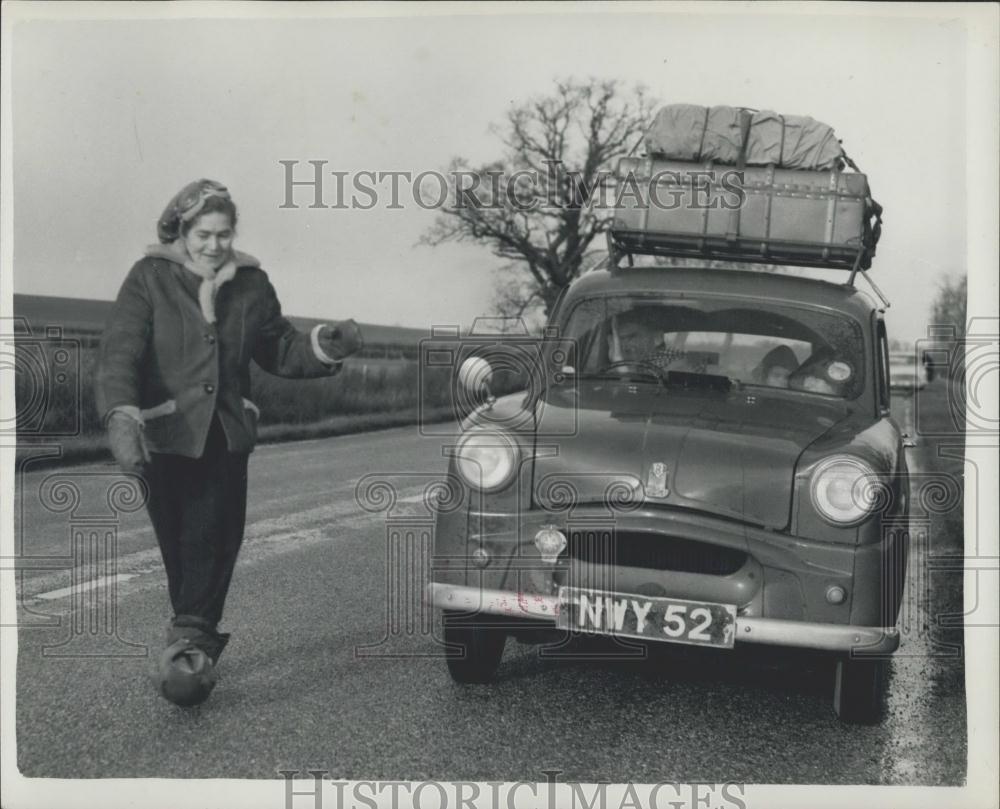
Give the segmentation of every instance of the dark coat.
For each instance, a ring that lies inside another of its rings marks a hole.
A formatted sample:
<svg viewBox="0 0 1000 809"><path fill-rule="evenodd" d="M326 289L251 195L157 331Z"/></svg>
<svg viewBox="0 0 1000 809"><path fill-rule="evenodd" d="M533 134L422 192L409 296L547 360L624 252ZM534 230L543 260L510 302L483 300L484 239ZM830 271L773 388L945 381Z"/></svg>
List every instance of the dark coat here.
<svg viewBox="0 0 1000 809"><path fill-rule="evenodd" d="M250 452L256 443L257 409L249 400L251 358L268 373L291 378L310 378L334 375L341 366L323 363L314 352L310 335L297 331L283 315L275 291L264 272L252 258L238 253L235 274L218 288L214 303L215 322L211 323L199 302L200 277L180 263L155 255L142 258L131 269L122 286L104 332L96 381L97 408L103 419L116 407L138 407L142 412L149 451L197 458L202 454L214 412L218 411L230 452Z"/></svg>

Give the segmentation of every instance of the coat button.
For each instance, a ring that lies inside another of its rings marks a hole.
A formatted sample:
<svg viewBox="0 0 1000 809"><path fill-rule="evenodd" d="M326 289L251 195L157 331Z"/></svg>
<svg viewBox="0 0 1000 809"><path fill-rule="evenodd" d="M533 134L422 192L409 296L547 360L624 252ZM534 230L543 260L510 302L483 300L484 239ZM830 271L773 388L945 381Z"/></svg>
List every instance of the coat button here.
<svg viewBox="0 0 1000 809"><path fill-rule="evenodd" d="M204 389L207 394L212 394L215 390L215 385L208 383L204 383Z"/></svg>

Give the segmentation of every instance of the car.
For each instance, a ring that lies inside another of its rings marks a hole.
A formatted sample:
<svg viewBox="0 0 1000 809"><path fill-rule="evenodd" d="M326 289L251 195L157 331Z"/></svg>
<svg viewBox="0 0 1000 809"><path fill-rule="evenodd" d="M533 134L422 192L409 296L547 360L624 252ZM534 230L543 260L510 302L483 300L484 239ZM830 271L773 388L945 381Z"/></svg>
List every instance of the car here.
<svg viewBox="0 0 1000 809"><path fill-rule="evenodd" d="M461 363L457 385L477 401L449 448L448 483L458 491L437 513L427 602L441 608L448 669L458 683L483 683L495 678L508 637L558 644L577 635L602 635L633 644L682 644L732 650L746 644L804 649L835 664L833 709L844 722L877 722L884 709L887 660L901 642L897 626L908 552L908 482L904 435L890 412L888 343L881 305L854 285L754 270L663 267L602 267L582 275L563 291L550 316L525 390L497 397L488 394L490 372L499 354L482 351Z"/></svg>
<svg viewBox="0 0 1000 809"><path fill-rule="evenodd" d="M916 356L913 352L899 351L891 351L889 357L890 389L902 391L906 390L915 391L923 389L926 385L930 372L929 368L923 364L918 364Z"/></svg>

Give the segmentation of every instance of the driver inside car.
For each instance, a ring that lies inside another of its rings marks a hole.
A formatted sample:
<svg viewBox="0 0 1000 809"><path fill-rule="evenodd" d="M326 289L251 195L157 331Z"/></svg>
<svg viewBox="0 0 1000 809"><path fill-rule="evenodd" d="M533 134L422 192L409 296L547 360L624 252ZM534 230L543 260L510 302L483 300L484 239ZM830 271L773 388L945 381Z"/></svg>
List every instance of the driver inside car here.
<svg viewBox="0 0 1000 809"><path fill-rule="evenodd" d="M663 332L657 327L654 314L647 309L632 309L611 318L608 355L610 363L637 363L648 362L665 350Z"/></svg>
<svg viewBox="0 0 1000 809"><path fill-rule="evenodd" d="M661 315L655 308L644 307L626 311L611 318L608 342L609 367L652 366L663 372L674 371L705 373L709 360L704 356L667 345Z"/></svg>

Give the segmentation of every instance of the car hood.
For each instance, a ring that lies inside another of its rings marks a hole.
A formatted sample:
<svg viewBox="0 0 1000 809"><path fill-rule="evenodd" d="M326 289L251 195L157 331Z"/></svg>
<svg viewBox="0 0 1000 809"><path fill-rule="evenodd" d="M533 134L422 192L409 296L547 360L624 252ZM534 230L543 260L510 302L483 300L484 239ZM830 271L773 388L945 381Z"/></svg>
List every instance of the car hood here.
<svg viewBox="0 0 1000 809"><path fill-rule="evenodd" d="M850 414L844 401L803 394L750 389L720 393L674 391L651 384L580 383L578 388L552 388L536 405L536 446L533 495L537 506L555 508L570 493L575 502L607 502L615 487L630 486L645 502L701 511L775 528L783 528L789 523L795 465L804 449Z"/></svg>

